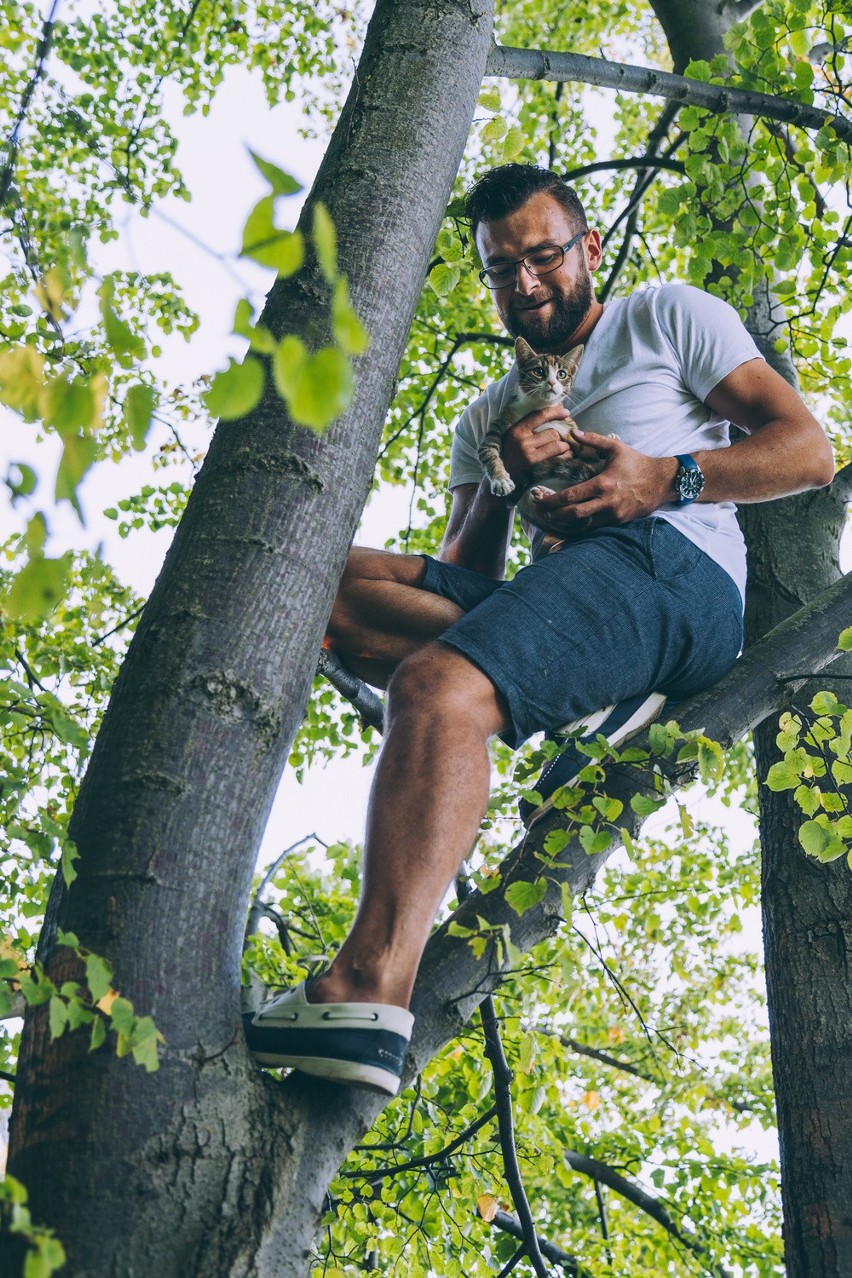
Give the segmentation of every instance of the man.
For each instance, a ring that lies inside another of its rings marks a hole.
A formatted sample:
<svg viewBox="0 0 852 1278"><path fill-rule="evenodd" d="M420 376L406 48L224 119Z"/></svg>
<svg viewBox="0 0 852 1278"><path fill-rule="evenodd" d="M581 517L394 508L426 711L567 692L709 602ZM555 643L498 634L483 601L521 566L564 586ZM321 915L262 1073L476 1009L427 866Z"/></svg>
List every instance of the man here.
<svg viewBox="0 0 852 1278"><path fill-rule="evenodd" d="M601 261L601 241L574 193L553 172L509 164L487 174L468 195L472 232L501 321L540 353L586 347L568 401L582 434L567 441L541 425L570 417L562 405L543 409L518 422L503 439L503 460L519 486L529 466L591 446L606 454L606 467L593 479L542 499L563 538L533 534L533 562L508 583L502 581L513 516L505 498L492 496L475 452L489 422L516 390L515 369L466 410L457 429L451 471L452 511L438 559L353 548L329 625L330 640L348 666L374 685L388 684L386 737L369 804L362 897L353 929L327 971L277 998L246 1024L249 1045L260 1063L293 1065L320 1075L395 1093L412 1024L408 1004L423 948L444 895L474 841L489 798L488 738L499 733L515 747L531 735L633 697L641 708L655 690L681 699L715 683L733 663L740 649L745 562L733 501L761 501L829 483L833 474L832 454L822 429L790 386L767 366L731 308L701 291L674 284L600 305L591 280ZM731 422L749 434L729 448Z"/></svg>

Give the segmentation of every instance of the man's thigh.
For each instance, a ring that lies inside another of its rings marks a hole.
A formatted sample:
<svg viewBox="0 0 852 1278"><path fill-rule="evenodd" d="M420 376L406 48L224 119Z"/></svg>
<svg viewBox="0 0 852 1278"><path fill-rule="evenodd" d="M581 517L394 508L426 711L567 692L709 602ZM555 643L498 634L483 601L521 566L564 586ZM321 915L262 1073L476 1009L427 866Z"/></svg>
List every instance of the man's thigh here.
<svg viewBox="0 0 852 1278"><path fill-rule="evenodd" d="M538 730L551 730L613 702L645 692L662 691L684 696L715 683L736 659L741 643L741 605L735 584L719 566L663 520L647 519L619 528L599 530L524 569L477 604L442 635L440 640L461 652L493 681L509 707L513 727L504 737L514 747Z"/></svg>

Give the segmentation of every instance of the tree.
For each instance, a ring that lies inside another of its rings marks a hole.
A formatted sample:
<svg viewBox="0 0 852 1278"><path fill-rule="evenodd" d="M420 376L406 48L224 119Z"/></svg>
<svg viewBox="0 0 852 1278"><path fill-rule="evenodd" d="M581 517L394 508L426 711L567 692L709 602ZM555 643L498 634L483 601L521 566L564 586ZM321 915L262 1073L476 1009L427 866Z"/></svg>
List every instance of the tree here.
<svg viewBox="0 0 852 1278"><path fill-rule="evenodd" d="M58 880L41 954L56 989L84 979L77 950L107 959L135 1009L151 1013L165 1040L159 1071L144 1075L74 1033L52 1038L47 1004L29 1015L17 1085L13 1170L30 1189L36 1219L54 1225L80 1272L129 1272L135 1267L178 1273L302 1273L327 1184L341 1159L378 1113L374 1102L294 1077L279 1087L250 1067L237 1027L238 963L253 854L277 779L304 708L316 651L351 534L372 477L379 430L401 358L401 386L380 465L387 474L411 458L419 471L435 439L426 408L446 418L475 381L499 368L503 338L483 333L453 204L450 222L438 233L487 62L490 7L443 2L423 14L378 4L348 100L301 223L309 259L303 271L278 280L260 321L277 343L301 332L312 349L327 342L336 271L313 211L322 201L337 228L337 255L373 347L357 364L356 398L322 438L283 420L280 400L270 385L244 420L220 424L164 568L124 663L76 807L71 835L79 853L78 875L66 897ZM781 240L800 205L823 199L809 175L814 160L782 135L781 181L758 202L740 177L779 140L769 128L743 150L733 120L682 112L679 127L689 138L667 137L676 113L622 100L623 128L649 137L624 217L614 218L617 188L594 193L603 216L626 228L605 289L637 277L636 244L654 245L661 270L682 266L741 301L769 284L790 296L766 267L792 271ZM557 947L547 941L568 906L562 882L575 891L587 885L606 851L592 815L570 844L552 822L498 880L481 873L478 892L434 938L419 982L413 1062L419 1067L458 1033L474 1007L536 940L536 962L556 963ZM845 582L716 693L691 710L681 727L706 728L727 744L786 699L775 678L779 652L796 655L793 673L817 670L833 654L845 607ZM564 93L535 86L514 103L515 125L496 115L479 131L486 145L519 155L527 138L549 136L554 164L569 146L592 167L596 160ZM724 21L695 25L698 8L658 6L679 70L694 52L709 62L690 71L705 82L724 68L714 63ZM609 767L598 816L626 827L658 803L647 781ZM804 30L804 6L775 7L735 51L747 88L761 78L766 33ZM718 757L700 731L670 767L675 734L656 735L649 744L674 785L693 755L710 778ZM794 845L811 902L824 892L836 927L847 872L812 868ZM669 1217L672 1264L682 1252L720 1270L708 1232ZM502 16L502 42L540 45L547 25L521 7ZM540 1080L549 1117L558 1107L554 1053L538 1044L539 1064L513 1046L529 1075ZM830 345L830 327L811 336L817 391L846 372ZM636 1173L652 1146L643 1138L608 1142L612 1159ZM431 290L453 304L453 329L437 327L429 293L417 299L437 239ZM412 549L432 543L442 515L428 489L420 501L430 523L405 538ZM843 32L831 14L825 17L833 42L826 82L839 98ZM838 269L848 254L847 235L823 238L812 232L810 246ZM815 313L831 315L840 291L829 272L812 287ZM764 262L742 256L748 209L757 208ZM600 1208L599 1272L623 1263ZM819 161L831 182L843 150L826 124ZM441 1148L420 1158L437 1186L451 1174L451 1154ZM662 191L657 210L640 202L660 170L684 180ZM593 1158L592 1181L630 1190L630 1178ZM748 1238L739 1252L759 1272L772 1272L773 1259ZM354 1216L384 1176L368 1166L354 1199ZM128 1022L128 1047L156 1046L151 1025ZM102 304L113 353L129 341L112 320L114 292ZM808 499L821 540L839 508ZM548 1217L560 1235L576 1201L550 1200ZM670 1165L659 1182L674 1198L687 1185ZM606 16L615 34L627 24L629 7L615 4ZM725 194L726 179L733 189L716 227L701 222ZM466 1093L467 1073L454 1085L443 1070L444 1099ZM588 1156L566 1148L564 1166L589 1171ZM477 369L453 358L476 342ZM73 1166L73 1179L50 1176L58 1158ZM787 1225L791 1246L814 1232ZM823 1051L836 1061L837 1037L825 1034ZM56 945L56 924L79 943ZM199 901L216 926L199 929ZM837 1141L849 1141L848 1124L838 1120ZM524 981L514 974L509 993L518 998ZM829 1233L842 1255L840 1226ZM402 352L417 307L411 346ZM664 240L674 217L675 243Z"/></svg>

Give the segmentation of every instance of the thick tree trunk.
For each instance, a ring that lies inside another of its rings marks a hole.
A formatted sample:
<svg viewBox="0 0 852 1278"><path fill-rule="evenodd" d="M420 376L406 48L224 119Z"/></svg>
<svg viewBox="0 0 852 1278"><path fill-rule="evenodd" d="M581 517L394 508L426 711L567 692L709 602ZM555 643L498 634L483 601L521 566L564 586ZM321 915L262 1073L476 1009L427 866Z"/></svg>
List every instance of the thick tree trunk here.
<svg viewBox="0 0 852 1278"><path fill-rule="evenodd" d="M848 963L852 948L852 876L844 860L827 867L807 859L796 837L804 816L789 792L774 793L759 785L766 976L781 1158L785 1253L789 1278L839 1278L852 1273L852 1096L852 984ZM831 488L774 503L742 508L740 515L750 554L745 639L750 645L839 577L838 546L845 519L848 490L837 482ZM736 6L706 5L700 0L652 0L665 30L677 71L696 58L710 59L723 49L722 34L735 15ZM775 352L770 333L771 296L758 296L748 325L769 362L794 385L797 377L788 354ZM777 754L777 720L769 717L754 733L757 776L762 783ZM807 704L817 687L832 689L843 702L850 684L822 679L800 693L800 704ZM837 663L835 672L852 673L852 664Z"/></svg>
<svg viewBox="0 0 852 1278"><path fill-rule="evenodd" d="M414 308L472 119L490 41L493 0L438 0L424 7L379 0L351 91L302 220L309 231L312 201L322 198L337 225L341 268L349 275L353 302L374 340L358 364L355 405L322 438L292 425L271 388L251 417L219 428L122 670L77 804L72 831L80 853L79 876L59 912L59 924L113 963L116 983L140 1013L151 1013L167 1039L160 1070L150 1076L106 1047L90 1055L81 1032L51 1043L43 1011L28 1018L22 1048L12 1134L11 1169L29 1188L34 1218L53 1227L68 1249L70 1277L303 1275L324 1191L344 1151L334 1131L342 1093L293 1085L286 1093L251 1066L238 1024L240 942L256 853L289 747L304 712L317 652L347 551L370 484L379 437ZM295 330L316 344L327 330L328 292L315 263L272 289L263 319L276 335ZM57 982L77 975L70 950L52 950L48 971Z"/></svg>

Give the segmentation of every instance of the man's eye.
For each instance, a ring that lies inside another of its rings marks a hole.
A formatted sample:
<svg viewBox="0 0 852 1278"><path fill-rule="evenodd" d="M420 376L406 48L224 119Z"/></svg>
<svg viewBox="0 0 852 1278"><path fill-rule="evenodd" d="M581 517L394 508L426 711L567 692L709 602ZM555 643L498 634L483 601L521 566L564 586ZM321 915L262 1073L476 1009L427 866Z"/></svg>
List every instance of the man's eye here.
<svg viewBox="0 0 852 1278"><path fill-rule="evenodd" d="M533 254L526 261L535 269L539 269L551 265L556 259L558 254L552 251Z"/></svg>
<svg viewBox="0 0 852 1278"><path fill-rule="evenodd" d="M489 269L488 273L493 283L500 284L505 283L513 278L514 272L512 267L500 266L502 267L493 267Z"/></svg>

